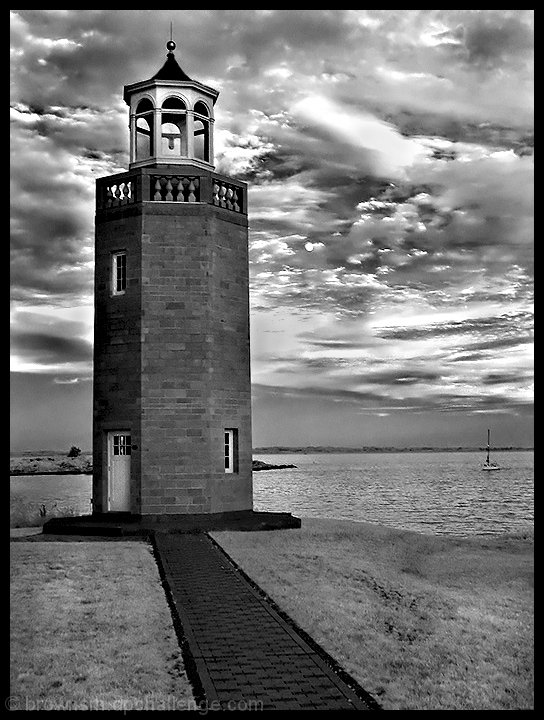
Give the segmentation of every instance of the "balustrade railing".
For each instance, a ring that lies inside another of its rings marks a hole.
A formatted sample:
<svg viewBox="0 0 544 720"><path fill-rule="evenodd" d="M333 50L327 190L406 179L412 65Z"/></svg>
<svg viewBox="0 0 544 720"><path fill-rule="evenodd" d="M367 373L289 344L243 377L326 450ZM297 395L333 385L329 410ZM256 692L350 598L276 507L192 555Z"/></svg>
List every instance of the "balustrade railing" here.
<svg viewBox="0 0 544 720"><path fill-rule="evenodd" d="M121 206L135 202L135 178L106 184L102 188L102 194L101 203L103 207L101 209Z"/></svg>
<svg viewBox="0 0 544 720"><path fill-rule="evenodd" d="M235 212L243 212L242 201L243 193L240 187L230 183L217 179L213 179L213 188L212 203L215 205L226 208Z"/></svg>
<svg viewBox="0 0 544 720"><path fill-rule="evenodd" d="M200 202L200 178L192 176L172 176L152 176L151 181L151 200L156 201L179 202L190 202L188 203Z"/></svg>
<svg viewBox="0 0 544 720"><path fill-rule="evenodd" d="M200 176L185 174L157 174L145 173L132 175L128 173L97 180L97 211L103 212L111 209L144 201L163 202L206 203L221 207L236 213L245 213L245 188L215 175Z"/></svg>

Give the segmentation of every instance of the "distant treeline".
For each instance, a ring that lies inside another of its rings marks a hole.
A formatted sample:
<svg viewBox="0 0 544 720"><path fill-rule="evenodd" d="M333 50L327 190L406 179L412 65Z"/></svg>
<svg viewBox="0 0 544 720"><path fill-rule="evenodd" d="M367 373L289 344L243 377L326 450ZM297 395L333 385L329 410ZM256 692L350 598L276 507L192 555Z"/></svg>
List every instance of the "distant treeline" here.
<svg viewBox="0 0 544 720"><path fill-rule="evenodd" d="M429 447L425 446L419 447L381 447L377 446L349 447L319 446L290 447L284 446L274 446L270 447L259 447L253 449L253 453L272 454L280 454L301 453L305 454L324 453L389 453L410 452L414 453L421 452L484 452L487 447ZM493 451L498 452L527 451L534 451L534 447L518 447L510 446L506 447L492 446Z"/></svg>

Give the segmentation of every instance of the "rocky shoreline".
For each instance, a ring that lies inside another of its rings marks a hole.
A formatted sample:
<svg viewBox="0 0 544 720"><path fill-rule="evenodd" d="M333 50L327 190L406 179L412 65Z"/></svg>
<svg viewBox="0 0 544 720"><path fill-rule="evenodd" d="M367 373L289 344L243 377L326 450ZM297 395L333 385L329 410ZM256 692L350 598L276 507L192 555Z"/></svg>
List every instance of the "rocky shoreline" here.
<svg viewBox="0 0 544 720"><path fill-rule="evenodd" d="M93 474L92 458L91 454L83 454L76 458L69 458L65 456L18 456L10 458L10 476L43 475L66 475ZM252 470L254 471L297 468L291 464L282 464L276 465L257 460L252 460Z"/></svg>
<svg viewBox="0 0 544 720"><path fill-rule="evenodd" d="M24 455L12 456L10 459L10 476L41 475L92 474L93 470L92 461L92 455L89 453L83 453L77 457L73 458L63 455L50 453L46 455Z"/></svg>

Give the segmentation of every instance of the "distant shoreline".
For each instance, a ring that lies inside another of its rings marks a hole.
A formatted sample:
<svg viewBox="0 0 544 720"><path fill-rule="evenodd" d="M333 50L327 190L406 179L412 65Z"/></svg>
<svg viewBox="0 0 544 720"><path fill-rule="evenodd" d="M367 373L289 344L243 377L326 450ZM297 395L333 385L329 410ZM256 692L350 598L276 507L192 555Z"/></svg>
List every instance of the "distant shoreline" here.
<svg viewBox="0 0 544 720"><path fill-rule="evenodd" d="M253 455L258 454L309 454L332 453L342 454L355 453L387 453L452 452L486 452L486 447L401 447L394 447L364 446L359 448L353 447L318 446L296 446L292 447L282 446L271 446L253 448ZM36 451L10 451L10 457L26 457L31 458L38 455L67 455L58 451L46 450L38 450ZM509 447L491 446L492 452L534 452L534 447ZM91 452L83 451L81 456L90 456Z"/></svg>
<svg viewBox="0 0 544 720"><path fill-rule="evenodd" d="M90 470L86 470L75 469L71 470L39 471L10 470L10 477L29 476L38 475L42 476L65 475L92 475L94 471Z"/></svg>
<svg viewBox="0 0 544 720"><path fill-rule="evenodd" d="M407 447L403 448L393 447L379 447L365 446L360 448L315 446L297 447L271 446L273 447L258 447L253 450L253 454L317 454L326 453L335 454L392 453L425 453L448 452L485 452L487 447ZM534 452L534 447L501 447L491 446L492 452Z"/></svg>
<svg viewBox="0 0 544 720"><path fill-rule="evenodd" d="M39 452L11 453L10 464L10 476L57 475L93 475L92 453L83 453L75 458L68 458L65 453L59 454L53 451ZM415 448L375 447L350 448L329 446L308 447L298 446L294 447L272 446L253 449L252 471L281 469L295 465L274 465L258 459L258 455L321 454L422 453L453 452L485 452L485 448L439 448L425 447ZM505 452L534 451L534 448L505 447L494 447L493 452Z"/></svg>
<svg viewBox="0 0 544 720"><path fill-rule="evenodd" d="M80 475L93 475L92 453L81 453L77 458L67 458L66 454L57 454L52 451L47 452L18 454L10 458L10 477L29 476ZM295 468L293 464L285 464L277 465L253 459L252 464L252 471L256 471Z"/></svg>

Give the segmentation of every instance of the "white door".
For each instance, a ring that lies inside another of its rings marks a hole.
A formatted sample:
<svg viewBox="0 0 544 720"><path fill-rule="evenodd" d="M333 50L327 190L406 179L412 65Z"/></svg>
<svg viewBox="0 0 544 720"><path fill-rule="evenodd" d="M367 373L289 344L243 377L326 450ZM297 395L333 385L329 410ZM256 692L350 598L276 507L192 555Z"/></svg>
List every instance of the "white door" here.
<svg viewBox="0 0 544 720"><path fill-rule="evenodd" d="M130 511L130 473L131 451L131 435L125 431L108 432L108 510L113 511L126 512Z"/></svg>

